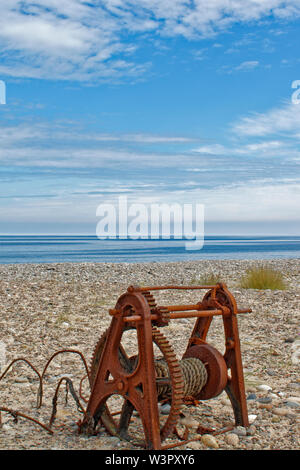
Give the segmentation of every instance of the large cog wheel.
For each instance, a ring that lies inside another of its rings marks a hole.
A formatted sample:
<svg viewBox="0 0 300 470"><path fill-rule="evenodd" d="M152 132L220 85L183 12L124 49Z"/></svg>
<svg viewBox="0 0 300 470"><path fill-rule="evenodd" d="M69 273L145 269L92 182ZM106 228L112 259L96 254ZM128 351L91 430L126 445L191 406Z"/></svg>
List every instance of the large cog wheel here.
<svg viewBox="0 0 300 470"><path fill-rule="evenodd" d="M164 376L161 380L159 370L155 377L157 385L158 395L162 388L160 384L162 380L165 387L169 389L170 412L160 429L160 435L161 441L165 440L173 431L179 415L183 401L184 385L184 381L182 371L173 349L163 334L156 328L152 328L152 340L163 356L157 362L157 371L159 368L159 362L162 361L167 365L168 373L168 377ZM100 414L98 417L107 431L112 435L130 440L127 430L134 410L133 406L129 400L125 400L120 415L119 423L117 423L113 415L106 404L101 408ZM91 387L93 387L96 377L102 353L104 349L109 329L107 329L102 335L95 346L91 361L90 370L90 375ZM119 351L119 359L122 366L129 373L133 371L138 362L137 356L128 357L120 344Z"/></svg>

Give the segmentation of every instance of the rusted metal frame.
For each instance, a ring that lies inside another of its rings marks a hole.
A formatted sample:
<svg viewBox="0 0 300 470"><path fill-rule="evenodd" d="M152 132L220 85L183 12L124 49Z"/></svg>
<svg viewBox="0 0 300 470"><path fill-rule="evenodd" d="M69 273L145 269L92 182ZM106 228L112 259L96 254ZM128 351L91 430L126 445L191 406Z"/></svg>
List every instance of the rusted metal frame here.
<svg viewBox="0 0 300 470"><path fill-rule="evenodd" d="M191 336L189 340L187 348L197 344L201 344L206 343L206 336L207 336L210 325L213 319L213 314L212 316L210 312L214 310L207 311L202 303L199 303L200 307L200 311L203 315L199 316L195 323Z"/></svg>
<svg viewBox="0 0 300 470"><path fill-rule="evenodd" d="M249 427L249 423L245 391L244 378L241 354L241 350L238 329L237 318L234 312L230 317L223 317L223 321L225 333L226 341L225 345L226 347L224 358L228 368L231 372L231 376L228 380L225 390L231 402L234 412L236 425L240 425L245 427Z"/></svg>
<svg viewBox="0 0 300 470"><path fill-rule="evenodd" d="M238 310L235 298L227 288L226 284L220 284L220 293L226 297L227 306L230 311L230 315L223 315L223 321L225 337L225 345L226 349L223 357L227 365L227 368L230 369L231 375L228 379L225 390L231 402L234 413L236 425L240 425L245 427L249 427L249 423L246 399L241 350L237 318ZM251 311L251 309L246 309L242 312Z"/></svg>
<svg viewBox="0 0 300 470"><path fill-rule="evenodd" d="M95 417L109 396L116 393L123 396L131 405L127 403L127 408L120 421L120 425L117 434L125 435L129 422L131 409L133 405L139 414L143 423L147 448L161 449L161 445L158 410L156 384L154 379L155 373L150 308L140 292L122 295L115 308L121 312L113 317L106 342L99 365L97 374L87 408L87 416ZM139 350L139 361L135 370L130 374L126 374L119 361L118 356L119 346L125 325L122 314L131 305L140 317L136 326ZM106 379L109 372L114 379L108 383ZM138 386L142 386L143 393L138 391Z"/></svg>
<svg viewBox="0 0 300 470"><path fill-rule="evenodd" d="M208 390L203 399L207 399L219 395L224 388L229 396L233 407L236 423L245 426L249 425L246 402L237 321L237 313L249 313L250 309L237 309L235 300L228 290L225 284L219 284L215 286L170 286L141 288L132 286L128 288L127 294L121 296L115 308L109 312L113 317L107 340L98 369L98 374L91 395L86 416L100 417L105 425L104 416L98 413L104 410L106 400L111 394L118 393L124 397L125 402L121 411L120 424L115 433L125 438L134 407L138 411L143 424L147 448L162 449L161 444L158 414L156 384L153 351L152 322L158 319L159 314L155 310L163 309L169 311L169 318L177 318L198 317L186 350L191 354L195 353L190 350L196 347L195 356L204 357L207 353L210 366L210 376L220 375L219 379L215 378L212 390ZM143 293L152 290L169 289L208 288L212 289L204 295L203 301L195 305L157 307L151 311ZM139 352L139 363L131 374L126 373L119 362L118 357L121 347L120 343L123 331L129 327L130 322L134 322L137 332ZM205 342L212 319L216 315L222 315L225 334L226 351L224 356ZM109 373L113 376L113 381L104 383ZM143 392L143 399L138 391L141 385ZM231 378L228 377L228 369L231 369ZM205 349L197 349L201 344ZM102 378L98 378L100 372Z"/></svg>
<svg viewBox="0 0 300 470"><path fill-rule="evenodd" d="M231 377L228 378L225 390L231 402L233 409L236 425L249 426L243 371L239 336L237 320L237 314L251 312L251 309L242 309L238 310L235 299L228 290L225 284L221 284L216 291L211 293L210 300L220 305L217 299L218 295L218 291L225 295L227 302L226 308L226 313L223 312L222 316L225 336L225 344L226 350L224 356L227 367L231 372ZM189 341L187 350L194 345L206 344L206 339L213 316L206 315L197 319ZM209 299L210 293L207 293L203 299L203 303ZM228 315L228 308L230 312Z"/></svg>

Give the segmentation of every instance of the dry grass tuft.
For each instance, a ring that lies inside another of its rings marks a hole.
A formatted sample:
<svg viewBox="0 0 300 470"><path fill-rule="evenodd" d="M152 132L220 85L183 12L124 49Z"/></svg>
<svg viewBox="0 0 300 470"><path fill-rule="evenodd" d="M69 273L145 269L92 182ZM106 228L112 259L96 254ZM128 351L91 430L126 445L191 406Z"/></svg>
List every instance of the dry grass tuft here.
<svg viewBox="0 0 300 470"><path fill-rule="evenodd" d="M255 267L248 270L245 275L241 278L240 287L248 289L259 289L284 290L288 287L284 280L283 276L280 272L270 268L264 267Z"/></svg>

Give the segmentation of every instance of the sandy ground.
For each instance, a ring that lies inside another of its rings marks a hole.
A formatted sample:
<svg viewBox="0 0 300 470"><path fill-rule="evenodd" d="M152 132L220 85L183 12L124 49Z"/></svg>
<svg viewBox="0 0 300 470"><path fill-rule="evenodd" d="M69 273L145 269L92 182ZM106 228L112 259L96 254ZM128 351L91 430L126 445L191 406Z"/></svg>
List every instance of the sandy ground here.
<svg viewBox="0 0 300 470"><path fill-rule="evenodd" d="M95 344L110 323L108 309L113 308L118 298L132 284L139 285L194 284L205 274L218 273L236 298L239 307L252 307L252 313L238 316L245 379L247 402L251 425L248 429L238 428L216 435L210 442L204 439L187 444L181 449L251 449L299 449L300 421L300 387L298 354L299 348L299 299L300 259L267 261L263 263L281 271L289 285L287 290L281 291L241 289L239 285L240 278L250 266L262 264L262 261L205 261L173 263L121 264L99 263L0 265L0 360L1 374L13 359L25 358L41 373L47 361L54 353L66 348L78 351L82 354L70 353L57 355L50 364L44 379L42 407L37 408L38 375L23 361L18 361L0 381L0 406L23 413L48 426L52 410L52 399L60 379L65 376L70 379L78 396L80 380L85 376L83 356L89 366ZM138 449L131 444L109 435L101 428L98 435L90 437L79 435L77 423L82 417L70 392L67 397L63 383L58 394L57 416L52 426L53 435L37 424L21 417L16 421L14 415L1 411L2 423L0 427L0 449ZM234 424L232 409L227 396L224 392L216 398L202 402L196 407L183 407L183 413L189 419L207 427L218 429ZM179 359L184 351L194 323L194 319L173 321L161 330L169 340ZM198 302L203 297L196 291L164 291L155 296L159 305ZM224 336L221 318L214 318L207 340L222 352L224 351ZM84 398L90 396L86 379L82 384L81 407L87 406ZM133 420L133 433L139 434L139 420L137 416ZM134 339L128 338L128 348L135 349ZM190 437L197 437L191 424ZM164 444L174 443L177 439L169 438Z"/></svg>

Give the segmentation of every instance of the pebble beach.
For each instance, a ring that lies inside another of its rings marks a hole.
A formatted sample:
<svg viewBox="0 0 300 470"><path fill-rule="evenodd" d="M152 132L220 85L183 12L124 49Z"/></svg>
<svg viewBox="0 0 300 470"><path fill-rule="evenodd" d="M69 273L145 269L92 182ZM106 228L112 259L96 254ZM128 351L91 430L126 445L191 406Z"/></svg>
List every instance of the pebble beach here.
<svg viewBox="0 0 300 470"><path fill-rule="evenodd" d="M79 351L89 365L97 340L110 324L109 309L114 307L119 296L131 285L159 285L174 284L183 285L196 284L207 275L218 275L235 297L240 308L250 307L252 312L238 317L250 428L235 427L231 405L225 392L213 399L201 402L196 407L184 406L182 411L190 432L189 437L196 439L178 449L197 449L298 450L300 442L300 320L299 302L300 298L300 259L262 260L210 260L164 263L80 263L16 264L0 265L0 376L15 358L24 358L41 373L49 358L56 352L63 349ZM52 434L31 420L2 411L0 429L0 449L22 449L139 450L131 444L109 435L102 429L98 435L90 437L78 434L77 422L83 417L71 396L62 388L58 397L56 418L51 428ZM52 399L59 381L63 377L69 377L77 392L82 384L81 396L87 398L89 393L87 381L80 382L85 373L84 365L78 354L69 353L56 356L51 363L44 378L42 407L37 408L38 376L25 360L16 362L0 381L0 407L19 412L49 426L52 409ZM281 271L288 286L286 290L261 290L240 288L240 279L249 267L263 265ZM183 354L194 323L193 319L172 320L162 331L169 340L179 359ZM201 300L203 293L196 291L160 291L155 297L159 305L197 302ZM221 318L214 318L207 340L220 351L224 352L224 335ZM223 434L196 436L194 425L198 424L216 429L232 428ZM178 440L169 437L164 444L174 444ZM82 398L82 406L87 405ZM165 413L161 406L161 415Z"/></svg>

